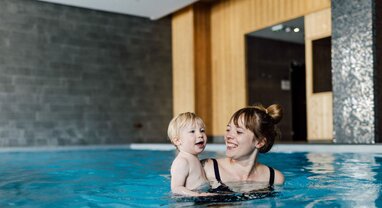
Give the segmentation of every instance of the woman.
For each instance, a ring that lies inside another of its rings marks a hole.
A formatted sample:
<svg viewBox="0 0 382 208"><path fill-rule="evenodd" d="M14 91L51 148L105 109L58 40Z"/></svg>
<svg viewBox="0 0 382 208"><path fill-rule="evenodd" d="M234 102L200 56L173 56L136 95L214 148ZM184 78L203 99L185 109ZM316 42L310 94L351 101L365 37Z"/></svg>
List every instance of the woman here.
<svg viewBox="0 0 382 208"><path fill-rule="evenodd" d="M274 104L265 109L264 107L260 105L243 108L234 113L230 120L224 137L226 146L226 158L216 159L210 159L205 161L203 166L206 173L207 179L211 182L212 186L217 192L222 191L228 191L243 192L248 190L236 190L232 187L239 182L260 182L258 183L252 183L249 188L252 190L256 189L252 184L262 184L268 186L275 184L284 184L284 175L277 170L257 162L258 153L265 153L270 150L276 138L280 137L279 131L275 125L282 119L282 109L280 105Z"/></svg>

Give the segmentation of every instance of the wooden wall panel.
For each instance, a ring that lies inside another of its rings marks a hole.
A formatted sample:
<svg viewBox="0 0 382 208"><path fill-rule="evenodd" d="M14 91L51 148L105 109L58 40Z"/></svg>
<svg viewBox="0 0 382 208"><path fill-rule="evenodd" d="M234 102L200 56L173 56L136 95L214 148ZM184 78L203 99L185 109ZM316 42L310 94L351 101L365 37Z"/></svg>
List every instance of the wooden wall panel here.
<svg viewBox="0 0 382 208"><path fill-rule="evenodd" d="M221 0L212 5L211 16L211 42L212 64L212 115L213 113L212 125L213 135L217 136L223 135L229 118L235 111L247 105L247 98L245 58L245 34L275 24L321 10L326 8L330 8L330 0Z"/></svg>
<svg viewBox="0 0 382 208"><path fill-rule="evenodd" d="M211 76L211 68L210 33L210 4L202 3L197 3L193 5L194 15L194 45L195 49L194 53L195 61L195 89L196 97L195 95L196 107L195 112L203 119L207 127L207 134L211 136L212 118L212 99Z"/></svg>
<svg viewBox="0 0 382 208"><path fill-rule="evenodd" d="M313 89L312 46L312 41L314 40L331 36L331 13L330 9L326 9L321 11L310 14L305 17L305 32L306 72L307 80L306 84L307 94L307 108L308 136L308 140L324 140L333 139L333 121L332 92L313 93Z"/></svg>
<svg viewBox="0 0 382 208"><path fill-rule="evenodd" d="M194 60L194 27L193 22L194 15L192 7L188 7L174 14L172 18L172 42L173 64L173 111L174 115L187 111L195 112L195 93Z"/></svg>
<svg viewBox="0 0 382 208"><path fill-rule="evenodd" d="M214 135L222 135L227 124L228 120L233 112L246 104L246 93L245 95L246 84L244 64L245 59L244 48L244 36L242 36L240 25L240 19L235 17L239 11L238 11L240 4L234 4L230 1L224 1L222 4L212 7L211 26L212 42L211 46L212 52L212 89L213 95L212 99L213 109L213 124L212 129Z"/></svg>
<svg viewBox="0 0 382 208"><path fill-rule="evenodd" d="M174 14L172 23L173 29L173 71L174 115L182 112L189 111L196 112L204 121L208 129L207 134L211 134L210 128L212 125L212 101L211 76L210 27L210 4L204 3L197 3Z"/></svg>

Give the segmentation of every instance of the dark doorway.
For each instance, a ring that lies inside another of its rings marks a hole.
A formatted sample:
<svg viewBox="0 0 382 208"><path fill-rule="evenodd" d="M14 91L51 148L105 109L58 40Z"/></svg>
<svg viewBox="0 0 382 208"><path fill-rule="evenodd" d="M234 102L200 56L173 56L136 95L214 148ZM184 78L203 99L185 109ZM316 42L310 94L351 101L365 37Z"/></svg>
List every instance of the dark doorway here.
<svg viewBox="0 0 382 208"><path fill-rule="evenodd" d="M303 32L294 34L289 30L299 26L303 31L303 18L300 19L291 21L278 28L284 28L283 31L271 32L272 27L251 33L246 36L246 60L247 74L248 104L251 105L257 103L262 103L265 107L275 103L282 104L284 111L284 116L282 120L278 125L282 134L281 142L306 141L307 137L306 108L305 60L305 48ZM295 37L289 39L288 35ZM278 35L283 36L278 40ZM287 27L289 31L284 31Z"/></svg>
<svg viewBox="0 0 382 208"><path fill-rule="evenodd" d="M293 62L292 61L290 69L291 87L292 116L292 131L293 141L306 141L307 135L307 125L306 102L306 80L305 63Z"/></svg>

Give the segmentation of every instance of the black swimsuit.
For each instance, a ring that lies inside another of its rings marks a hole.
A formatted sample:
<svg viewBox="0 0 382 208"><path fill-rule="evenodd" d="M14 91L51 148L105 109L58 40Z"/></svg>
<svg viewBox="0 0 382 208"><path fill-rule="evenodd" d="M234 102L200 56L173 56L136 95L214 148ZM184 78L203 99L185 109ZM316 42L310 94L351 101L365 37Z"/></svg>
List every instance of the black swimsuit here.
<svg viewBox="0 0 382 208"><path fill-rule="evenodd" d="M209 192L218 193L232 193L233 191L226 185L221 181L218 164L216 160L217 159L212 158L211 159L213 162L215 177L219 184L220 184L217 188L209 190L211 191ZM274 170L273 168L268 166L270 172L269 187L272 187L274 183L274 179L275 175Z"/></svg>

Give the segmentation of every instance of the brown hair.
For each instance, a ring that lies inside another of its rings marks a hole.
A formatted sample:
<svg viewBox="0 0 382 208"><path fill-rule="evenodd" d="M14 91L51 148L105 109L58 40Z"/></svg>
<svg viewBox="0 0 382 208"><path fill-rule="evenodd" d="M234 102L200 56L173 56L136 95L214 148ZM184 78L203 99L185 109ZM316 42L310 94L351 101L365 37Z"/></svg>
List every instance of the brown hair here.
<svg viewBox="0 0 382 208"><path fill-rule="evenodd" d="M237 126L239 120L243 115L244 126L248 129L253 132L256 138L260 140L265 140L264 146L259 149L259 153L265 153L269 151L273 145L275 140L276 139L280 138L281 134L279 130L276 125L276 124L280 122L283 116L283 111L281 106L277 104L274 104L265 109L261 104L258 104L253 106L249 106L241 109L234 113L230 120Z"/></svg>

